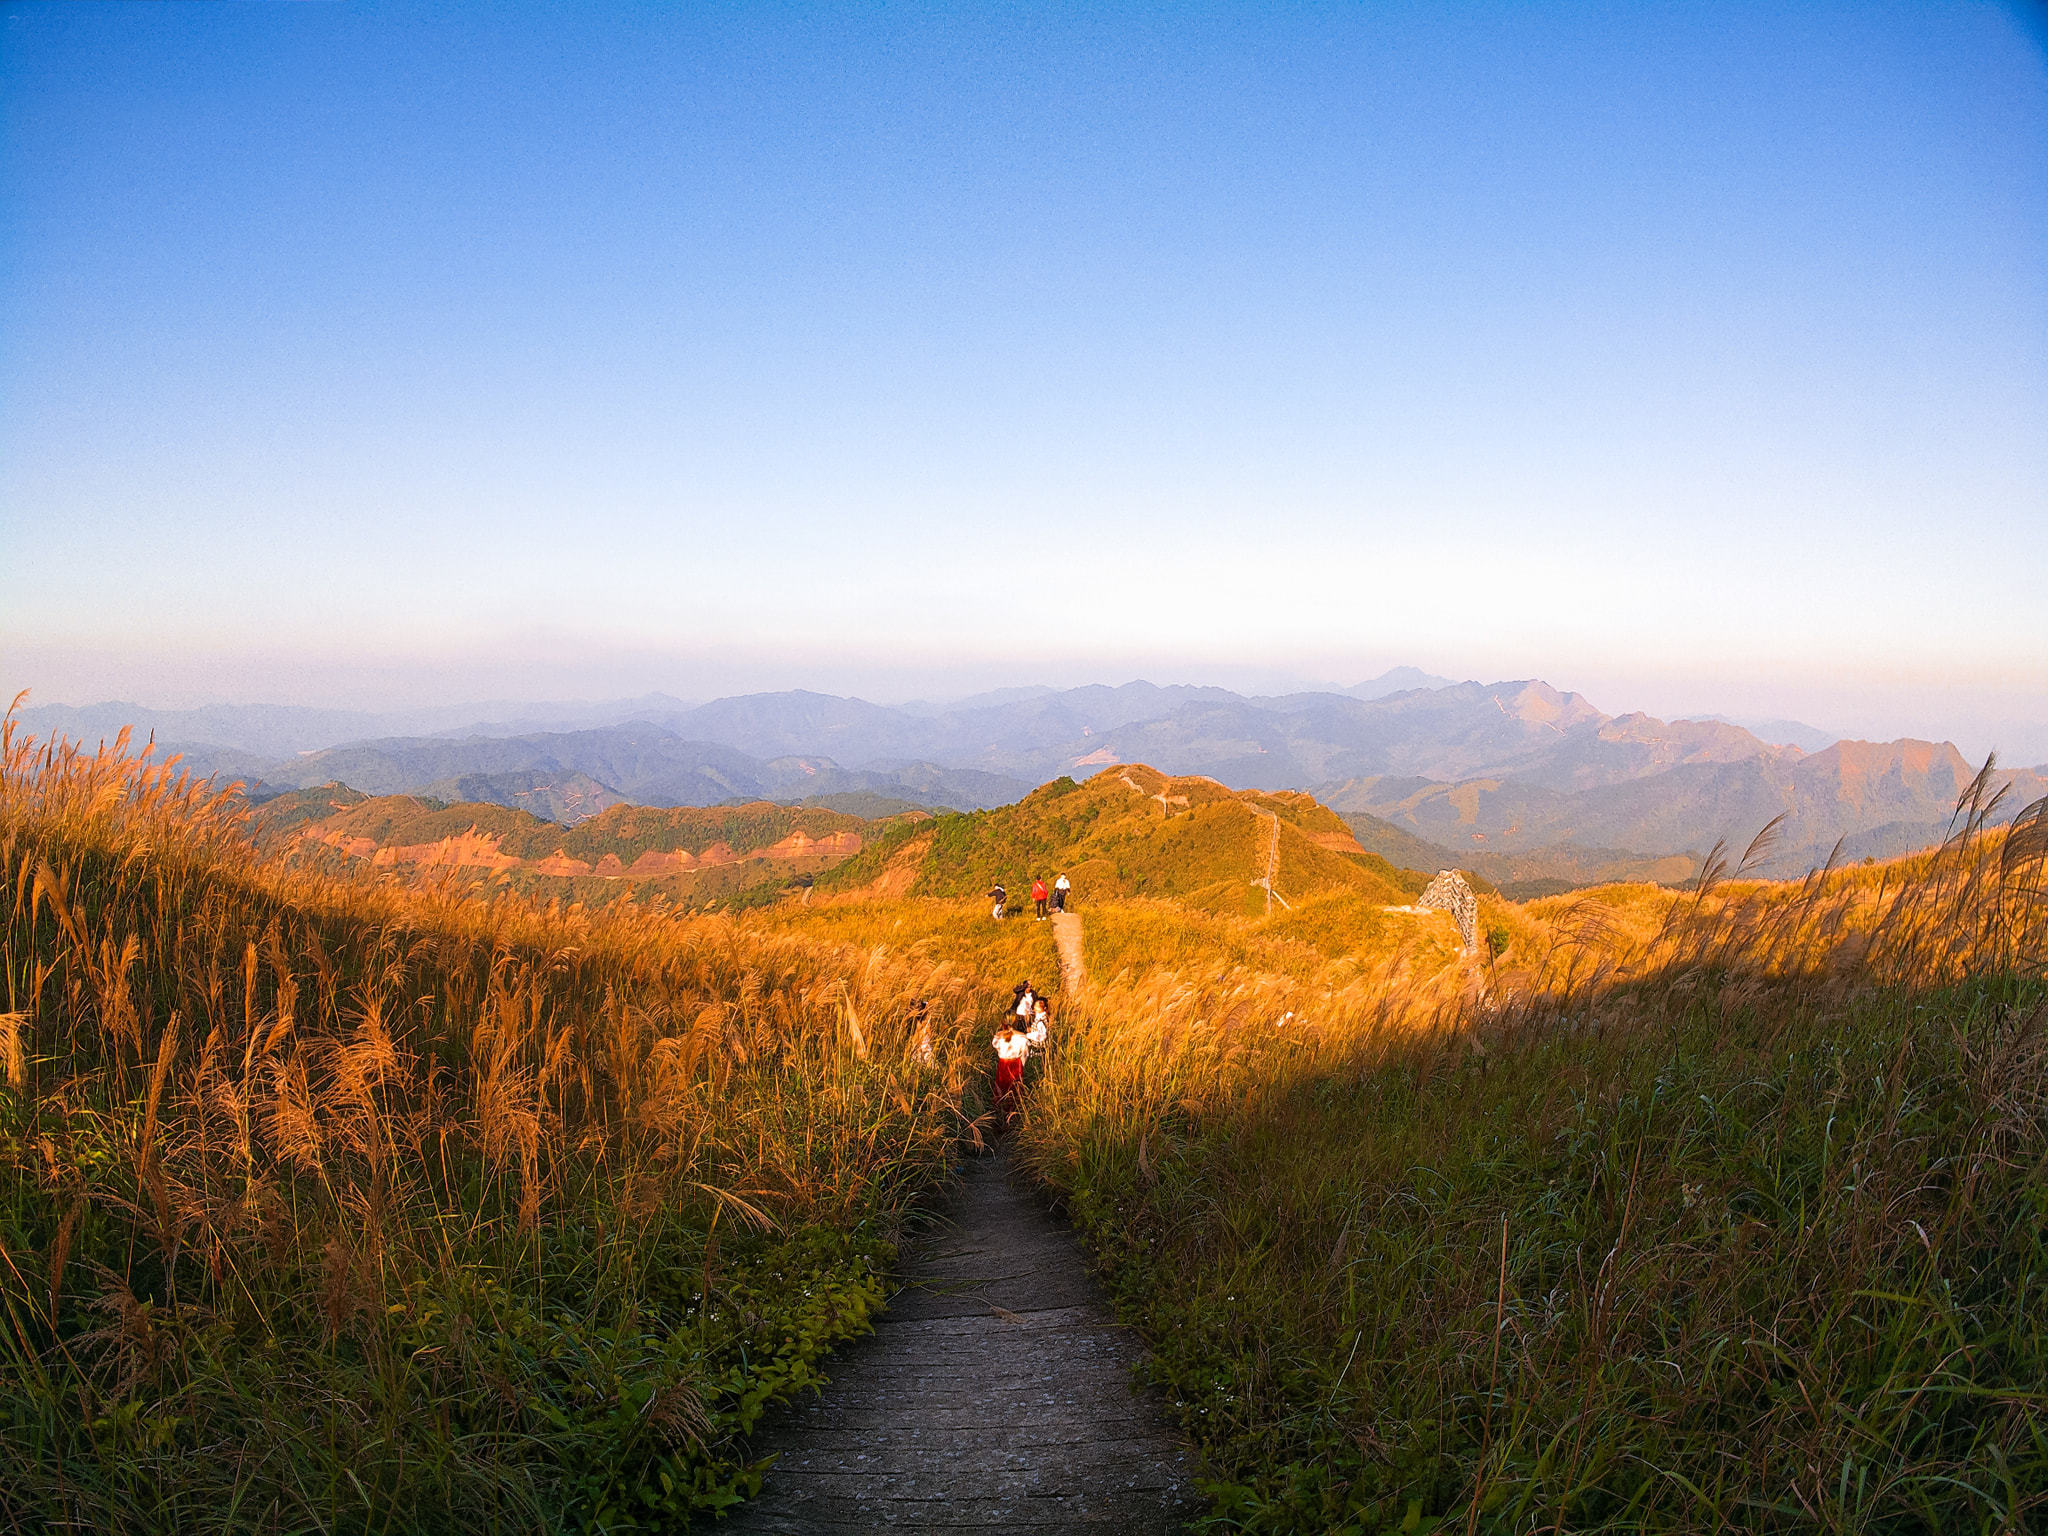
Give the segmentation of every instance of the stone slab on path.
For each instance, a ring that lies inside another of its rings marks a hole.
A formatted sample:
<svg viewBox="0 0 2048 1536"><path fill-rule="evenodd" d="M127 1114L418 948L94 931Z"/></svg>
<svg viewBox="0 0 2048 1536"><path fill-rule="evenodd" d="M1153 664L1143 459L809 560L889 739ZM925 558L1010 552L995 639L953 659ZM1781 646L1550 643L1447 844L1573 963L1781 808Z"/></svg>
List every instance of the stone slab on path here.
<svg viewBox="0 0 2048 1536"><path fill-rule="evenodd" d="M1157 1402L1133 1383L1142 1345L1114 1321L1085 1271L1079 1245L1033 1195L1010 1182L1006 1154L970 1159L936 1230L909 1248L898 1292L872 1335L836 1355L824 1394L794 1403L754 1437L753 1454L780 1453L759 1497L716 1528L736 1536L869 1531L1006 1533L1117 1532L1117 1536L1167 1536L1200 1510L1189 1452L1164 1423Z"/></svg>

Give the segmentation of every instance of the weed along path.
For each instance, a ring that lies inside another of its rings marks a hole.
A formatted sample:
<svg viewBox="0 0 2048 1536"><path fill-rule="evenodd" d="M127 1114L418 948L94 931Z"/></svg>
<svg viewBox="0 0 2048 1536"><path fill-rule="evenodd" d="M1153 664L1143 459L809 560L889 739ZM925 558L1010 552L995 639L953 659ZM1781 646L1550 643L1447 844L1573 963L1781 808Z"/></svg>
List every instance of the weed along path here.
<svg viewBox="0 0 2048 1536"><path fill-rule="evenodd" d="M935 1232L910 1249L897 1293L872 1335L841 1353L824 1394L792 1406L753 1441L755 1453L779 1452L760 1497L717 1528L734 1533L938 1532L1041 1533L1117 1531L1117 1536L1166 1536L1198 1510L1188 1454L1132 1379L1141 1348L1132 1334L1114 1324L1086 1274L1074 1237L1008 1177L1008 1157L971 1158Z"/></svg>
<svg viewBox="0 0 2048 1536"><path fill-rule="evenodd" d="M1078 996L1085 983L1085 970L1082 936L1082 923L1079 916L1070 912L1055 912L1050 916L1061 971L1063 995L1067 998Z"/></svg>

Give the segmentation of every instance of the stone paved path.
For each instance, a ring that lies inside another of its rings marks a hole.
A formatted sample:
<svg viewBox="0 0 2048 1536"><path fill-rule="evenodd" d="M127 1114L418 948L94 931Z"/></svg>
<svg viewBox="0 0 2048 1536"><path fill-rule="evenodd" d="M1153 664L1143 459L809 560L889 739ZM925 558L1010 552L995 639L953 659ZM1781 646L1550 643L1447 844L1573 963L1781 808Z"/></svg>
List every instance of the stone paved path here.
<svg viewBox="0 0 2048 1536"><path fill-rule="evenodd" d="M780 1452L760 1497L717 1528L728 1533L856 1532L1099 1533L1113 1528L1117 1536L1167 1536L1198 1510L1188 1454L1164 1424L1151 1397L1133 1388L1132 1368L1142 1351L1135 1337L1113 1323L1085 1272L1077 1242L1031 1195L1009 1182L1006 1154L970 1159L941 1228L909 1251L900 1290L873 1335L840 1353L824 1395L796 1403L754 1439L754 1452Z"/></svg>
<svg viewBox="0 0 2048 1536"><path fill-rule="evenodd" d="M1067 912L1056 912L1051 915L1054 938L1062 974L1062 990L1065 997L1070 999L1079 995L1085 983L1085 971L1082 935L1082 921L1078 914Z"/></svg>

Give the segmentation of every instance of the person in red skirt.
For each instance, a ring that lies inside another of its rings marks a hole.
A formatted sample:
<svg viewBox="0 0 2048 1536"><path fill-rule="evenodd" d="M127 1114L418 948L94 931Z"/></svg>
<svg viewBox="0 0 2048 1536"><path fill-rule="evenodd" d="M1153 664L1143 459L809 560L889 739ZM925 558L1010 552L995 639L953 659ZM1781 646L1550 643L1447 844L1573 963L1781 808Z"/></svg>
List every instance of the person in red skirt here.
<svg viewBox="0 0 2048 1536"><path fill-rule="evenodd" d="M1030 1037L1007 1018L991 1041L997 1056L993 1103L998 1134L1006 1133L1020 1096L1024 1066L1031 1049Z"/></svg>

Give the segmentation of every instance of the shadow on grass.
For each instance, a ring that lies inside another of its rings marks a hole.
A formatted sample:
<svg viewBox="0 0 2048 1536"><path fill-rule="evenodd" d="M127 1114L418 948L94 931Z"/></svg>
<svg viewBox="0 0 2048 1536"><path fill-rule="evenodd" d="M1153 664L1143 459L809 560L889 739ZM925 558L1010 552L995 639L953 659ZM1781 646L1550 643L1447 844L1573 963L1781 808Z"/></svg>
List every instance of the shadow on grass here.
<svg viewBox="0 0 2048 1536"><path fill-rule="evenodd" d="M1287 1048L1176 1025L1174 1049L1132 1047L1133 1015L1093 1019L1036 1106L1029 1133L1036 1171L1064 1197L1214 1470L1215 1528L1252 1531L1836 1530L1918 1532L2037 1529L2048 1499L2048 991L2041 982L2043 812L2031 807L2008 832L1987 828L1980 799L1944 849L1885 869L1822 873L1802 884L1745 886L1716 862L1646 940L1614 943L1595 904L1564 914L1538 967L1434 1012L1399 1030L1383 1011L1342 1038ZM1219 1017L1228 1000L1184 985L1185 1011Z"/></svg>

